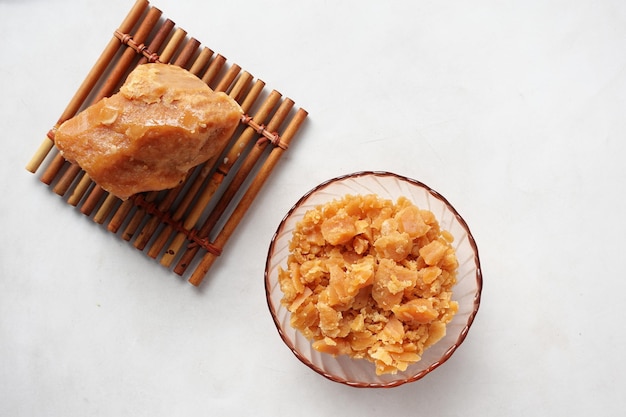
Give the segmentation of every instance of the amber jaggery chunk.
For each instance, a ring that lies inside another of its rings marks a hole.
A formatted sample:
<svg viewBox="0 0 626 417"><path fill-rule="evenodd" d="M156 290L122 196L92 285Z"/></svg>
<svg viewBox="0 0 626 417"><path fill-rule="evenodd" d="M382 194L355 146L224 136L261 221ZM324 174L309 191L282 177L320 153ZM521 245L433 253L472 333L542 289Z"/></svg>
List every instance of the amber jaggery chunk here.
<svg viewBox="0 0 626 417"><path fill-rule="evenodd" d="M214 92L196 76L179 67L166 64L155 63L141 65L132 71L118 93L108 98L104 98L60 126L55 133L55 144L67 161L78 164L102 188L123 199L139 192L163 190L175 187L183 181L188 171L193 167L217 157L234 132L241 118L242 111L238 104L224 93Z"/></svg>
<svg viewBox="0 0 626 417"><path fill-rule="evenodd" d="M355 358L364 358L374 363L377 374L395 373L420 360L424 350L445 336L446 326L458 310L458 303L452 300L452 288L455 284L458 264L450 233L441 228L432 212L420 209L405 198L399 198L396 203L373 195L348 195L308 211L296 225L290 245L287 270L279 269L279 282L284 295L282 301L291 313L291 325L312 341L312 346L318 351L334 355L345 354Z"/></svg>

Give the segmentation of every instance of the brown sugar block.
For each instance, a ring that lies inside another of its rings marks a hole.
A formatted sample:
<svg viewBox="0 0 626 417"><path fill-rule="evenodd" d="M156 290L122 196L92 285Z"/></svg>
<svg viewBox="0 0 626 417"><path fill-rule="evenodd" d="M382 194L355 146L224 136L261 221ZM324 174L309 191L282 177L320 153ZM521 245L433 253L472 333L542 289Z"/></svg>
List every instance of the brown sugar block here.
<svg viewBox="0 0 626 417"><path fill-rule="evenodd" d="M156 63L139 65L129 76L117 94L99 101L60 126L55 133L55 144L66 160L78 165L101 187L120 198L125 199L139 192L160 190L172 188L181 183L190 169L217 157L236 129L243 113L238 104L226 94L213 92L204 82L186 70L173 65Z"/></svg>

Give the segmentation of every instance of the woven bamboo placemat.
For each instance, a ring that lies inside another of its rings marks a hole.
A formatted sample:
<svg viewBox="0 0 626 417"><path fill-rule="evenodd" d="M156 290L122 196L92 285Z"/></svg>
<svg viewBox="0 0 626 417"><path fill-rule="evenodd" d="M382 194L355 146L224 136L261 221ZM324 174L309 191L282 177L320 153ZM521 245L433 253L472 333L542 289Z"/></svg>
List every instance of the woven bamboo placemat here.
<svg viewBox="0 0 626 417"><path fill-rule="evenodd" d="M137 0L107 45L55 125L50 131L26 167L32 173L40 172L40 179L67 202L135 247L195 285L200 285L283 153L287 148L307 117L307 111L295 107L294 101L266 87L265 83L196 40L146 0ZM201 165L190 171L184 183L172 190L142 193L123 201L103 190L79 167L65 161L54 145L54 131L59 125L93 103L116 92L132 69L145 62L164 62L184 67L207 83L213 90L225 92L238 102L244 111L240 125L214 165Z"/></svg>

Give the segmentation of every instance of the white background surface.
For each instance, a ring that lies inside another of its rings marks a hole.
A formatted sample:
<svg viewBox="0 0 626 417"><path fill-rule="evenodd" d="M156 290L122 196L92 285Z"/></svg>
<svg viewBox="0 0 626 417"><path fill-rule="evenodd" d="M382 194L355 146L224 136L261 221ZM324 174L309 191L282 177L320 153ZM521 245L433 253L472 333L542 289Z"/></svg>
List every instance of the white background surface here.
<svg viewBox="0 0 626 417"><path fill-rule="evenodd" d="M292 144L201 288L196 289L67 205L24 168L131 6L133 1L0 0L0 133L4 151L0 155L0 218L3 242L0 248L0 416L59 416L324 415L555 416L620 415L626 407L624 307L624 191L626 143L626 4L622 1L300 1L217 2L160 0L152 3L199 40L290 97L311 113L306 125ZM466 341L447 363L421 381L389 390L358 390L327 381L301 364L280 341L264 299L263 270L269 240L284 213L304 193L323 180L357 170L388 170L421 180L446 196L469 223L479 246L485 281L482 306Z"/></svg>

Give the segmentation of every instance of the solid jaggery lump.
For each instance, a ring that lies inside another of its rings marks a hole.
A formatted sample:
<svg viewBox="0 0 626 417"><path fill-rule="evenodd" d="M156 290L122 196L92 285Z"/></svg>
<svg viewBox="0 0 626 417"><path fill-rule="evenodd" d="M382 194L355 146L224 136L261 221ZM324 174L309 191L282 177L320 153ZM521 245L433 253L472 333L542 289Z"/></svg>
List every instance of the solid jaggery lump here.
<svg viewBox="0 0 626 417"><path fill-rule="evenodd" d="M216 158L221 152L235 130L241 118L242 111L238 104L226 94L213 92L204 82L179 66L157 63L138 65L129 75L119 92L108 98L104 98L59 126L55 133L55 144L65 159L80 166L100 187L123 199L142 191L156 191L175 187L182 182L191 168Z"/></svg>
<svg viewBox="0 0 626 417"><path fill-rule="evenodd" d="M446 326L458 310L458 304L452 300L452 289L455 283L458 264L451 234L441 228L432 212L420 209L403 196L395 202L372 195L349 195L309 210L296 225L290 244L287 269L279 269L279 282L283 295L282 302L291 312L290 324L310 340L315 350L333 355L348 355L354 358L363 358L374 363L377 374L395 373L420 360L424 350L445 336Z"/></svg>

